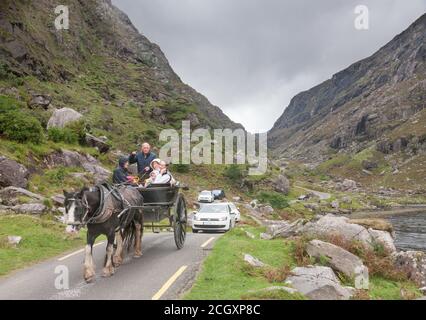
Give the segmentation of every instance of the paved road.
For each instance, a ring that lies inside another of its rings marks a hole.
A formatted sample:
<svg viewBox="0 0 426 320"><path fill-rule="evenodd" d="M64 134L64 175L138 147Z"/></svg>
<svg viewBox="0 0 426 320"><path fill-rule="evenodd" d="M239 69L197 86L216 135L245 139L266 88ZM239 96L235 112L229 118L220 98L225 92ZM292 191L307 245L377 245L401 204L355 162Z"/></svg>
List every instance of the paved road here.
<svg viewBox="0 0 426 320"><path fill-rule="evenodd" d="M176 250L172 233L161 233L159 234L146 234L143 239L143 256L139 259L134 259L129 255L111 278L102 278L101 273L105 250L105 243L101 243L94 248L94 259L96 266L97 277L94 283L86 284L82 277L83 252L73 252L57 257L15 273L5 278L0 278L0 300L7 299L134 299L150 300L154 298L159 299L177 299L185 291L190 288L203 259L211 249L215 240L221 235L212 233L188 234L184 249ZM69 271L69 290L56 289L55 280L60 275L55 273L55 269L59 266L66 266Z"/></svg>

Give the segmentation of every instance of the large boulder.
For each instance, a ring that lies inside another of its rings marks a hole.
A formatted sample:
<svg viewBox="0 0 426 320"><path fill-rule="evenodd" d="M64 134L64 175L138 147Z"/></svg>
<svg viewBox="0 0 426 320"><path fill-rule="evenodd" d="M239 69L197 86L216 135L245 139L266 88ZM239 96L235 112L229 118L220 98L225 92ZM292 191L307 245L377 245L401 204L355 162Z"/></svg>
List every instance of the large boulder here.
<svg viewBox="0 0 426 320"><path fill-rule="evenodd" d="M290 183L286 176L285 176L281 174L272 182L272 185L275 191L286 195L289 193L290 189Z"/></svg>
<svg viewBox="0 0 426 320"><path fill-rule="evenodd" d="M90 134L86 133L85 138L86 143L90 146L96 148L102 153L106 153L109 151L110 147L106 141L106 140L96 137Z"/></svg>
<svg viewBox="0 0 426 320"><path fill-rule="evenodd" d="M77 152L63 149L59 152L53 153L45 158L45 164L49 167L63 166L72 167L82 167L87 171L93 174L96 183L100 183L108 180L111 175L110 171L102 167L98 161L92 156L88 154L81 154Z"/></svg>
<svg viewBox="0 0 426 320"><path fill-rule="evenodd" d="M375 230L369 227L368 231L372 237L373 241L373 243L378 243L382 245L388 252L393 253L397 251L396 246L395 248L394 240L390 233L386 231L379 230Z"/></svg>
<svg viewBox="0 0 426 320"><path fill-rule="evenodd" d="M273 239L274 238L286 238L299 235L301 231L305 222L305 220L301 219L299 219L292 222L280 221L273 224L268 225L267 228L267 233L271 235Z"/></svg>
<svg viewBox="0 0 426 320"><path fill-rule="evenodd" d="M251 266L257 268L264 267L267 265L261 261L257 258L252 256L249 254L244 254L244 261L246 262Z"/></svg>
<svg viewBox="0 0 426 320"><path fill-rule="evenodd" d="M315 300L349 300L353 294L353 288L343 287L331 268L322 266L309 266L307 267L297 267L292 270L292 275L286 279L286 284L290 285L295 289L310 299Z"/></svg>
<svg viewBox="0 0 426 320"><path fill-rule="evenodd" d="M366 218L362 219L352 219L348 222L352 223L357 224L367 228L373 228L371 229L386 231L392 233L393 231L393 227L391 223L384 219L374 218Z"/></svg>
<svg viewBox="0 0 426 320"><path fill-rule="evenodd" d="M306 247L306 251L310 257L320 260L324 258L327 259L327 264L334 270L342 273L351 278L352 278L364 272L365 267L361 259L355 255L336 245L319 240L313 240L308 243Z"/></svg>
<svg viewBox="0 0 426 320"><path fill-rule="evenodd" d="M26 188L28 184L28 180L29 172L26 167L13 160L7 158L0 155L0 188L3 187L13 186L15 187Z"/></svg>
<svg viewBox="0 0 426 320"><path fill-rule="evenodd" d="M60 109L56 109L49 120L47 126L47 128L57 127L58 128L63 128L68 124L77 121L82 118L82 114L72 109L68 108L64 108Z"/></svg>
<svg viewBox="0 0 426 320"><path fill-rule="evenodd" d="M340 217L329 214L320 218L319 220L306 223L301 231L303 233L309 236L326 238L332 236L338 236L347 241L359 241L363 243L368 246L370 246L373 240L371 235L366 228L360 225L350 223L349 219L345 217Z"/></svg>
<svg viewBox="0 0 426 320"><path fill-rule="evenodd" d="M399 252L394 254L393 256L395 263L395 267L402 270L406 271L410 279L415 282L420 287L426 287L426 253L421 251L407 251L405 252Z"/></svg>
<svg viewBox="0 0 426 320"><path fill-rule="evenodd" d="M2 203L6 205L12 206L16 205L20 203L20 198L24 197L30 199L32 203L33 202L42 202L45 198L42 196L31 192L25 189L11 186L0 190L0 203Z"/></svg>

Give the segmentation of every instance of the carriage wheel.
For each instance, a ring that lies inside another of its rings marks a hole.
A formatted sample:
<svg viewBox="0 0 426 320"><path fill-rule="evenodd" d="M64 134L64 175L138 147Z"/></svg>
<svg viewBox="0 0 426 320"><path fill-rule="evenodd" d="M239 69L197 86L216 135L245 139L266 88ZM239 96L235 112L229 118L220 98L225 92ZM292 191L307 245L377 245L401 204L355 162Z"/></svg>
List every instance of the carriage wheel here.
<svg viewBox="0 0 426 320"><path fill-rule="evenodd" d="M183 247L186 238L187 216L187 212L186 203L183 195L179 194L176 202L175 209L175 214L173 218L173 223L174 237L177 248L180 249Z"/></svg>

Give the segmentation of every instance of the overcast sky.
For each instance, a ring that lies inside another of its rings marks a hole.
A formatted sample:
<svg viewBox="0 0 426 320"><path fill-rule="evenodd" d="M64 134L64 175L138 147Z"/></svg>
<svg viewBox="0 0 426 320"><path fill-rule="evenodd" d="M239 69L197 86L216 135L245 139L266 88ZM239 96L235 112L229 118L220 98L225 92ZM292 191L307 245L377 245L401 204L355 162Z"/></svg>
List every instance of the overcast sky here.
<svg viewBox="0 0 426 320"><path fill-rule="evenodd" d="M161 47L171 65L182 80L206 96L213 104L218 105L233 121L242 123L250 132L261 132L269 130L288 104L293 96L329 78L334 74L356 61L369 56L405 29L426 11L426 0L269 0L113 0L114 4L127 13L139 31ZM369 9L369 30L356 30L354 26L356 16L354 12L356 5L366 5Z"/></svg>

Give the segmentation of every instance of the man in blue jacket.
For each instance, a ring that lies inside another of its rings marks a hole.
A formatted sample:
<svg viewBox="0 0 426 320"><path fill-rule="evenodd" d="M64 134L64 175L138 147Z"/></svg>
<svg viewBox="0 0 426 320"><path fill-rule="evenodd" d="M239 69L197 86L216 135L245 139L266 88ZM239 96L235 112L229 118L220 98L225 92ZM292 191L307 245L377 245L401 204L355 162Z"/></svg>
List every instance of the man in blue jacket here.
<svg viewBox="0 0 426 320"><path fill-rule="evenodd" d="M130 164L137 163L138 171L138 173L141 177L143 174L147 178L149 177L149 173L153 170L150 166L151 162L158 157L156 155L155 153L151 151L151 147L149 143L143 143L140 152L132 152L132 153L129 157L129 162Z"/></svg>

